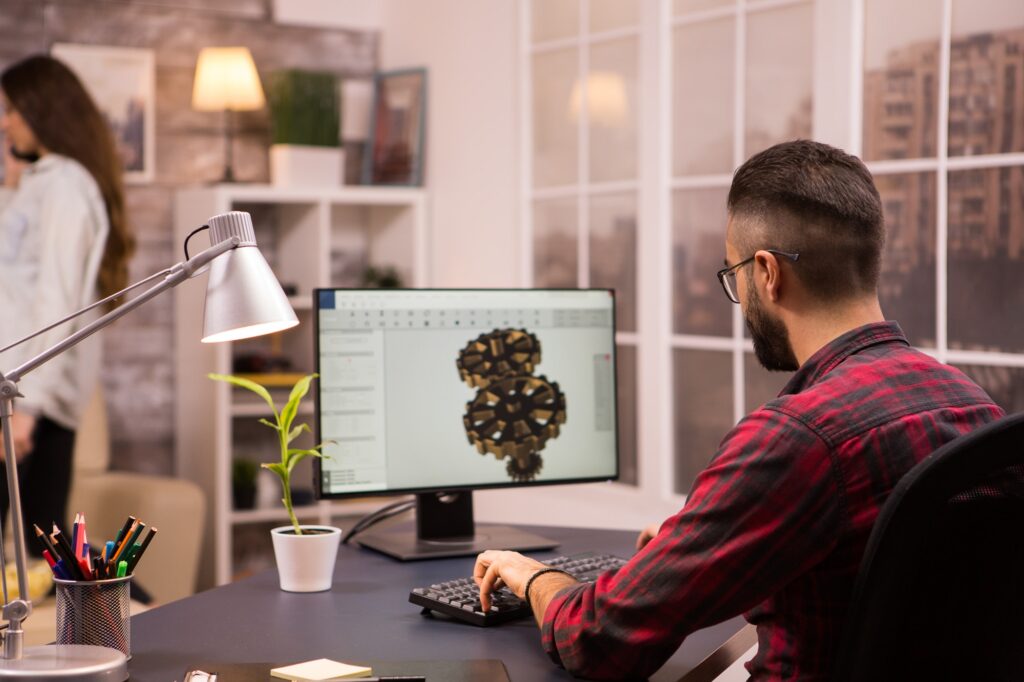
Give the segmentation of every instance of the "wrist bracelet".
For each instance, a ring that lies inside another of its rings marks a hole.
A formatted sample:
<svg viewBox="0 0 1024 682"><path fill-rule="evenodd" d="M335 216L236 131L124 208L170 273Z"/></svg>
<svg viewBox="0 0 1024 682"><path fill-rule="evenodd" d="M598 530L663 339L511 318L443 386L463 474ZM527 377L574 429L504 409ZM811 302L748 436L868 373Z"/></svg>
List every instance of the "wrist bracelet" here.
<svg viewBox="0 0 1024 682"><path fill-rule="evenodd" d="M533 583L539 576L550 573L560 573L572 577L569 573L561 569L550 567L537 570L527 581L524 590L524 599L531 608L532 610L532 603L530 597L530 590Z"/></svg>

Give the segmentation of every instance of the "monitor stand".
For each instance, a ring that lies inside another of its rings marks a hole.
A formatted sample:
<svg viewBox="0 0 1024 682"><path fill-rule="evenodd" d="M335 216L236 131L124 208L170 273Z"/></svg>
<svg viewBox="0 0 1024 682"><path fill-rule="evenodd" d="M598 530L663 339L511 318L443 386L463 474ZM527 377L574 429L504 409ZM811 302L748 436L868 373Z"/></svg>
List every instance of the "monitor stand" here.
<svg viewBox="0 0 1024 682"><path fill-rule="evenodd" d="M552 549L558 545L557 541L507 526L474 525L472 491L461 491L454 493L421 493L416 496L416 530L405 528L370 530L357 536L358 544L403 561L474 555L488 549L498 549L524 551Z"/></svg>

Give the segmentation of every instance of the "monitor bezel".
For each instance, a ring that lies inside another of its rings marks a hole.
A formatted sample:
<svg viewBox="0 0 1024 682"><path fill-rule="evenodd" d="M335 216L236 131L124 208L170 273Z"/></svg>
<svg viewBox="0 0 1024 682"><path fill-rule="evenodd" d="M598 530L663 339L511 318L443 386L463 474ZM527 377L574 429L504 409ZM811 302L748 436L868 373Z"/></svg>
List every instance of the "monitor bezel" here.
<svg viewBox="0 0 1024 682"><path fill-rule="evenodd" d="M503 489L521 489L573 484L619 481L621 474L620 460L622 431L619 424L618 373L618 351L615 288L561 288L557 287L545 288L413 288L409 287L384 289L351 287L323 287L314 289L312 293L312 305L314 352L314 371L319 375L320 365L319 342L320 338L319 315L319 296L323 292L438 292L607 292L612 300L612 321L613 399L614 420L616 433L615 444L614 475L539 481L487 483L377 490L344 492L326 492L323 488L322 481L321 458L313 458L313 490L317 499L334 500L374 497L390 497L414 494ZM319 379L312 383L314 398L314 430L317 444L323 442L321 430Z"/></svg>

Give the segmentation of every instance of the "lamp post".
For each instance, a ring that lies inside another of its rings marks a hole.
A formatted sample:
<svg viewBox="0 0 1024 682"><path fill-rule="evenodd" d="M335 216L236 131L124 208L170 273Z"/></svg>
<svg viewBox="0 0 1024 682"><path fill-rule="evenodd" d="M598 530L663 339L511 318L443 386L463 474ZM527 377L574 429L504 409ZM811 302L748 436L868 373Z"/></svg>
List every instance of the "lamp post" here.
<svg viewBox="0 0 1024 682"><path fill-rule="evenodd" d="M122 681L128 678L126 657L118 650L98 646L76 645L52 645L24 648L22 623L31 613L31 602L27 600L26 556L21 503L11 423L15 398L19 396L17 383L22 377L153 298L191 278L209 265L203 342L221 342L272 333L296 326L298 321L283 291L257 247L250 214L234 211L209 218L209 225L193 232L209 227L211 246L192 257L188 257L187 240L185 246L186 260L130 286L47 327L52 328L155 280L159 280L143 292L0 377L0 421L6 453L7 484L12 514L12 528L19 595L18 599L8 600L6 577L3 581L3 619L8 624L3 634L3 657L0 661L0 679ZM6 350L37 335L41 330L1 350ZM5 572L5 561L0 551L0 572Z"/></svg>
<svg viewBox="0 0 1024 682"><path fill-rule="evenodd" d="M251 53L246 47L207 47L200 51L197 61L192 99L192 108L199 111L223 111L225 118L225 167L221 182L234 182L233 163L233 112L261 109L265 104L265 98Z"/></svg>

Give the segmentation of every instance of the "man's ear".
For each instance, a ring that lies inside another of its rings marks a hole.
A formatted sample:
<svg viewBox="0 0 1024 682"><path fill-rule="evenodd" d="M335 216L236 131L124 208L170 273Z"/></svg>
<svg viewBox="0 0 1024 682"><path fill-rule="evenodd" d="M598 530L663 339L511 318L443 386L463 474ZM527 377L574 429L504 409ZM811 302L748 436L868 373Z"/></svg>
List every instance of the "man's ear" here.
<svg viewBox="0 0 1024 682"><path fill-rule="evenodd" d="M782 294L783 288L782 271L777 257L769 251L762 250L755 252L755 262L753 270L753 275L756 283L764 289L769 301L778 302Z"/></svg>

